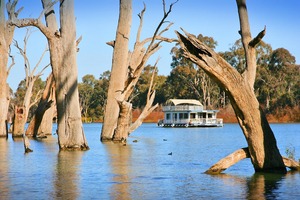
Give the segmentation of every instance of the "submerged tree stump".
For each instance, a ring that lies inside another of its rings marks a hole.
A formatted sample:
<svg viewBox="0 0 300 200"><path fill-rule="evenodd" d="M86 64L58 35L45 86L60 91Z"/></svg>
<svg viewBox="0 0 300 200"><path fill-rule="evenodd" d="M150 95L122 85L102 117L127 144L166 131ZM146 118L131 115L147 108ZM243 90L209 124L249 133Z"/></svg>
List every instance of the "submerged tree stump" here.
<svg viewBox="0 0 300 200"><path fill-rule="evenodd" d="M15 106L14 118L13 123L12 137L23 137L24 130L24 126L26 118L26 116L25 107L21 106Z"/></svg>
<svg viewBox="0 0 300 200"><path fill-rule="evenodd" d="M25 153L33 152L34 151L29 148L30 144L28 137L24 134L23 137L24 146L25 150Z"/></svg>

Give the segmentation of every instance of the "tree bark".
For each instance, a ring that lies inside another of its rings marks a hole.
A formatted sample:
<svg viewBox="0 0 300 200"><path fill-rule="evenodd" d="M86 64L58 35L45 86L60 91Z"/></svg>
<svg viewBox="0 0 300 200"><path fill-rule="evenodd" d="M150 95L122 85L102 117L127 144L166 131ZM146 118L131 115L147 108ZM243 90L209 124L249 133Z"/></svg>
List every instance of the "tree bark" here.
<svg viewBox="0 0 300 200"><path fill-rule="evenodd" d="M27 128L26 133L27 136L39 137L47 134L51 134L52 132L52 127L53 111L55 103L55 97L54 92L55 88L54 85L53 74L51 73L48 77L47 79L45 88L43 92L42 98L41 98L37 108L33 117Z"/></svg>
<svg viewBox="0 0 300 200"><path fill-rule="evenodd" d="M267 120L256 98L253 87L255 76L256 65L253 61L253 55L255 55L255 45L260 41L259 38L260 34L251 41L251 37L247 13L245 0L237 0L238 10L244 11L239 16L243 24L240 31L244 45L252 53L246 52L247 63L245 72L241 74L231 66L221 57L191 34L186 33L186 37L177 32L180 45L184 51L184 55L200 67L227 92L234 110L240 126L242 129L249 148L250 155L253 166L256 172L263 172L286 173L286 169L277 146L276 140Z"/></svg>
<svg viewBox="0 0 300 200"><path fill-rule="evenodd" d="M6 123L10 99L9 90L9 86L7 83L7 79L9 72L10 69L14 63L7 68L8 66L8 62L10 50L10 46L12 42L15 26L11 26L7 23L5 15L5 2L4 0L0 0L0 137L6 137ZM17 16L18 12L16 12Z"/></svg>
<svg viewBox="0 0 300 200"><path fill-rule="evenodd" d="M107 103L105 107L105 114L103 126L102 125L101 141L112 140L117 124L120 109L118 105L117 101L124 101L124 94L125 82L127 77L128 69L128 45L129 41L131 24L132 16L132 0L120 0L119 14L119 18L118 25L116 33L116 38L114 46L113 58L110 78L107 99Z"/></svg>
<svg viewBox="0 0 300 200"><path fill-rule="evenodd" d="M26 114L25 107L21 106L15 106L14 111L13 128L12 133L12 137L23 137L25 131L24 128L25 128L24 126L26 122Z"/></svg>
<svg viewBox="0 0 300 200"><path fill-rule="evenodd" d="M128 134L129 127L131 123L131 118L132 104L128 102L124 101L122 102L118 102L120 109L120 114L118 120L117 127L114 134L113 140L116 141L126 142L127 138L129 133Z"/></svg>
<svg viewBox="0 0 300 200"><path fill-rule="evenodd" d="M56 85L56 101L58 118L58 129L59 145L61 150L85 150L89 148L85 137L82 125L80 108L79 103L79 99L77 78L78 74L77 69L76 55L77 51L76 38L76 34L74 8L74 0L67 0L69 1L60 0L60 34L59 41L48 40L50 49L50 58L53 69L53 72ZM46 13L46 19L49 17ZM59 49L55 48L59 46ZM47 1L49 0L42 0Z"/></svg>

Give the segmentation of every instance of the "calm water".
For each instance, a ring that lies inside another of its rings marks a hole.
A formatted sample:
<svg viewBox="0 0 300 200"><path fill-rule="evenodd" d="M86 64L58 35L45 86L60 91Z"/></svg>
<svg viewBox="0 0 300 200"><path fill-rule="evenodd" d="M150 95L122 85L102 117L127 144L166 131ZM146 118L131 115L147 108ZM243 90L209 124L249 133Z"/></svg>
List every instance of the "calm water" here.
<svg viewBox="0 0 300 200"><path fill-rule="evenodd" d="M160 128L153 124L144 124L135 132L131 135L126 146L111 143L105 144L99 142L101 124L85 124L84 127L90 150L85 152L58 152L57 136L51 136L42 141L31 140L32 153L25 154L22 140L11 140L11 134L8 141L0 138L0 199L295 199L300 199L300 172L281 175L255 174L249 158L230 168L220 175L208 175L203 173L218 160L237 149L247 145L238 124L227 124L222 128ZM284 156L286 148L295 148L295 158L300 159L300 124L272 124L280 151Z"/></svg>

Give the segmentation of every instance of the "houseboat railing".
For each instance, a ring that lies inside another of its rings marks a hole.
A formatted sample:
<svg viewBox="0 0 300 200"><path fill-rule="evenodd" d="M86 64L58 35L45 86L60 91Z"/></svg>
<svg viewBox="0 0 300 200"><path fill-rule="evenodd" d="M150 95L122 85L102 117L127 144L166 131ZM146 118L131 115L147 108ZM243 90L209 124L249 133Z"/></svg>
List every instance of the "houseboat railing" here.
<svg viewBox="0 0 300 200"><path fill-rule="evenodd" d="M163 106L163 110L164 112L167 111L185 111L189 110L194 111L201 111L203 110L203 106L195 106L187 105L183 105L181 106Z"/></svg>
<svg viewBox="0 0 300 200"><path fill-rule="evenodd" d="M223 124L223 120L222 118L212 119L208 119L203 118L199 119L189 119L191 120L185 119L176 119L164 120L164 123L169 124L200 124L198 125L204 124L202 125L207 124L216 124L220 125Z"/></svg>

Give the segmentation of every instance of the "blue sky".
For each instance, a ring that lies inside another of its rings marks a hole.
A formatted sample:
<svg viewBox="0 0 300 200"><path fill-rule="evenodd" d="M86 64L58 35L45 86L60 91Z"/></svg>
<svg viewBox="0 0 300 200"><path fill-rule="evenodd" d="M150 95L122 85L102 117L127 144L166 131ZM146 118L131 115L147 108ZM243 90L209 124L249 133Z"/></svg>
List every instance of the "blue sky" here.
<svg viewBox="0 0 300 200"><path fill-rule="evenodd" d="M78 71L78 78L80 83L82 76L88 74L93 74L97 79L105 70L110 70L113 49L105 43L114 39L118 20L119 0L75 0L75 9L77 32L77 37L82 36L83 38L79 46L80 50L77 57ZM174 6L172 12L169 16L168 20L174 23L172 27L164 36L175 38L174 30L180 30L181 27L187 31L196 35L200 34L212 37L218 42L217 51L227 51L238 38L239 23L236 2L235 0L228 1L222 0L180 0ZM248 0L247 4L252 36L253 37L266 26L267 32L264 41L270 44L274 50L283 47L290 51L290 53L296 57L296 63L300 65L300 0ZM145 15L142 38L151 36L163 14L162 5L161 0L133 0L133 16L131 32L131 48L133 45L139 21L137 14L143 9L143 2L145 2L147 9ZM28 42L28 52L32 67L35 65L47 43L44 37L38 31L34 31ZM149 64L154 64L155 60L160 57L158 65L159 74L168 75L171 69L170 67L171 59L170 50L175 44L163 44L163 47L149 60ZM16 63L9 76L8 81L13 90L17 89L18 84L25 76L22 59L13 49L16 59ZM19 6L25 6L20 17L35 17L39 16L41 9L41 4L39 0L19 0ZM15 37L21 45L24 37L24 30L16 29L15 33ZM46 56L39 70L50 61ZM49 74L50 68L44 72L43 80ZM167 5L174 1L166 0Z"/></svg>

